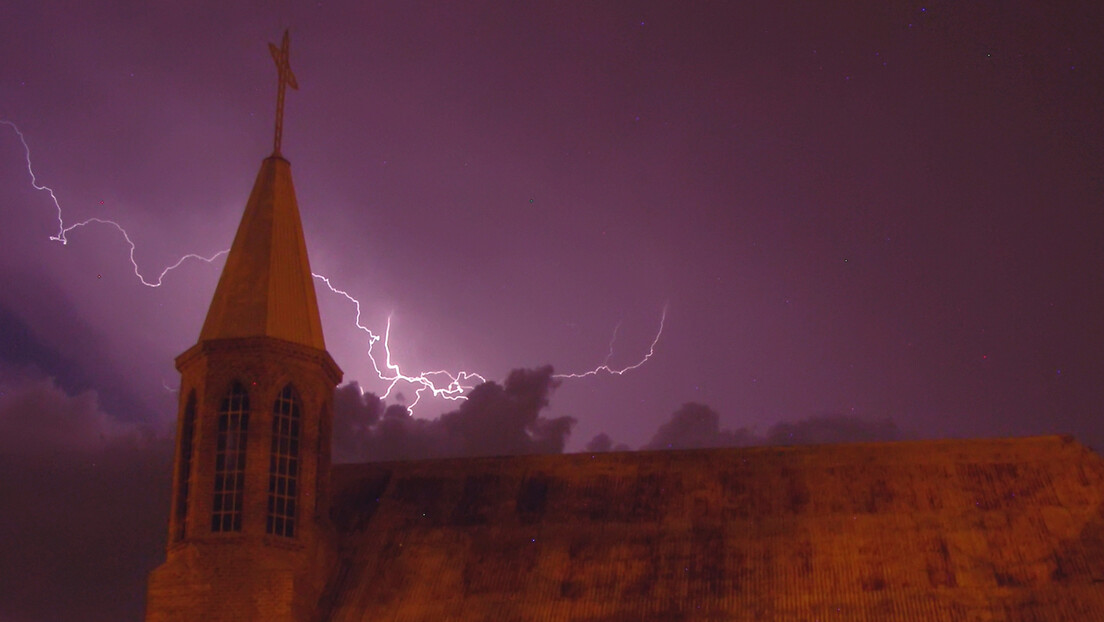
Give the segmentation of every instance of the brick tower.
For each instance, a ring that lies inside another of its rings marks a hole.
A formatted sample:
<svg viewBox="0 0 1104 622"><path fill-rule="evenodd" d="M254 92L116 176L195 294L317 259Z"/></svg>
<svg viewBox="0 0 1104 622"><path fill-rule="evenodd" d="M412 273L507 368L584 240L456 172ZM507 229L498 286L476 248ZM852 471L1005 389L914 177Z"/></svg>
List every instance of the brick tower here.
<svg viewBox="0 0 1104 622"><path fill-rule="evenodd" d="M277 137L273 155L263 160L197 343L175 359L181 380L172 502L166 562L150 574L147 621L189 620L310 620L324 585L332 539L327 520L332 397L342 373L325 349L317 302L288 161L279 154L284 86L296 86L287 64L287 33L281 48L271 47L281 75L277 112Z"/></svg>

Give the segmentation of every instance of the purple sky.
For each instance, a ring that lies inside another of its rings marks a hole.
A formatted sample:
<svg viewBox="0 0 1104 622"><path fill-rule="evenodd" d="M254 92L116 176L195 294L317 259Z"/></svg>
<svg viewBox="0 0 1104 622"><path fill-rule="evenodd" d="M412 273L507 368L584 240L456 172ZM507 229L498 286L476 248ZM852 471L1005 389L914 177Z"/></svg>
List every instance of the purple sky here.
<svg viewBox="0 0 1104 622"><path fill-rule="evenodd" d="M546 414L577 418L567 449L579 450L599 432L638 448L685 402L702 402L720 414L720 426L764 433L776 424L829 414L895 422L905 435L922 437L1070 433L1096 448L1103 446L1104 274L1104 20L1095 2L841 3L318 3L311 7L264 3L56 3L15 1L0 10L0 118L16 123L27 138L39 183L54 188L68 226L92 217L116 220L130 233L141 274L149 281L185 253L209 255L228 248L260 161L270 153L276 72L265 45L291 27L291 64L301 88L288 94L283 150L292 165L313 268L362 301L362 323L380 334L392 313L392 355L405 371L468 370L501 382L511 369L551 364L557 372L581 372L603 363L615 326L614 368L638 362L651 343L666 303L666 326L650 362L629 374L564 381ZM99 224L72 230L67 246L49 240L59 229L51 197L32 187L17 134L0 124L0 430L10 434L3 446L37 456L74 442L90 452L136 425L164 435L176 417L173 357L195 342L221 266L191 262L168 274L160 288L144 287L135 276L120 232ZM351 381L380 392L351 303L319 287L328 348ZM10 423L20 403L55 411L32 422ZM416 416L433 417L457 405L423 399ZM78 418L101 436L88 442L64 429Z"/></svg>

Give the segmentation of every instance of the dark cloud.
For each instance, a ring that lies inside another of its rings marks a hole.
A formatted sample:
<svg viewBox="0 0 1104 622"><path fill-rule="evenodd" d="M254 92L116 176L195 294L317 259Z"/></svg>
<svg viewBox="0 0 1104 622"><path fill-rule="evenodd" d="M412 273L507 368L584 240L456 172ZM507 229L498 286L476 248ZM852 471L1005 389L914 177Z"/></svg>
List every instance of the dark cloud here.
<svg viewBox="0 0 1104 622"><path fill-rule="evenodd" d="M720 416L708 406L697 403L686 403L674 413L669 421L660 426L649 442L640 449L647 450L750 446L755 445L793 445L904 440L905 436L891 419L869 420L838 414L811 417L796 422L784 421L771 426L765 435L760 435L745 427L732 430L720 428ZM611 444L607 436L601 443ZM600 442L597 436L591 443Z"/></svg>
<svg viewBox="0 0 1104 622"><path fill-rule="evenodd" d="M372 394L362 394L358 386L348 385L339 388L335 405L334 461L377 461L430 458L496 455L511 455L562 452L575 422L574 418L564 416L551 418L540 415L549 403L550 394L559 385L552 377L552 367L546 366L536 369L520 369L510 372L504 384L486 382L472 389L456 410L446 413L435 419L412 418L403 405L392 405L384 409L381 401Z"/></svg>
<svg viewBox="0 0 1104 622"><path fill-rule="evenodd" d="M792 445L861 442L874 442L902 440L906 437L891 419L867 420L845 415L834 414L808 418L797 422L781 422L772 426L763 440L763 444L772 445Z"/></svg>
<svg viewBox="0 0 1104 622"><path fill-rule="evenodd" d="M600 433L590 440L585 447L585 451L590 452L607 452L612 450L613 442L610 436L605 433Z"/></svg>
<svg viewBox="0 0 1104 622"><path fill-rule="evenodd" d="M402 404L387 405L372 393L363 393L355 383L338 387L335 399L334 458L336 462L378 461L496 455L514 455L538 453L562 453L576 419L569 417L546 418L539 415L548 405L550 393L557 385L550 366L532 370L519 369L511 372L504 385L489 381L475 388L459 408L436 419L414 418ZM887 441L900 440L906 437L891 419L871 420L837 414L816 416L797 421L784 421L771 426L764 435L746 427L728 429L720 427L720 415L708 405L691 402L679 407L640 450L655 450ZM588 452L628 451L632 448L603 432L592 438L583 449Z"/></svg>
<svg viewBox="0 0 1104 622"><path fill-rule="evenodd" d="M0 523L0 542L8 543L0 557L0 620L82 620L91 622L140 619L147 573L161 561L169 506L172 442L103 413L95 393L67 394L50 379L10 373L0 388Z"/></svg>
<svg viewBox="0 0 1104 622"><path fill-rule="evenodd" d="M646 450L669 449L682 449L739 446L755 444L756 437L744 427L734 431L720 428L719 415L708 406L697 403L686 403L674 413L669 421L660 426L649 442L641 448Z"/></svg>
<svg viewBox="0 0 1104 622"><path fill-rule="evenodd" d="M58 349L50 347L37 337L33 328L8 306L0 304L0 324L6 328L0 332L0 356L6 365L26 366L54 370L68 378L82 373L80 366L66 358ZM0 285L6 288L16 288L26 284L22 276L6 275Z"/></svg>
<svg viewBox="0 0 1104 622"><path fill-rule="evenodd" d="M362 456L367 455L368 449L367 441L372 438L374 426L379 422L384 406L382 400L372 393L364 393L356 381L336 388L334 398L334 412L332 448L334 460L338 462L356 461Z"/></svg>
<svg viewBox="0 0 1104 622"><path fill-rule="evenodd" d="M473 389L459 408L436 419L412 418L403 404L388 405L371 393L363 393L355 383L339 387L335 399L334 461L338 462L381 461L495 455L514 455L538 453L562 453L576 419L569 417L546 418L539 415L548 405L550 393L556 386L550 367L512 371L503 386L491 381ZM903 440L905 436L891 419L871 420L837 414L816 416L797 421L784 421L771 426L764 435L746 427L728 429L720 427L721 416L708 405L690 402L677 409L640 450L690 449L768 445L814 444ZM628 445L616 442L604 431L593 437L583 448L588 452L632 451Z"/></svg>
<svg viewBox="0 0 1104 622"><path fill-rule="evenodd" d="M631 451L631 447L623 443L619 443L615 444L610 436L603 432L592 438L586 445L584 449L587 452L596 453L614 451Z"/></svg>
<svg viewBox="0 0 1104 622"><path fill-rule="evenodd" d="M32 291L18 300L19 309L0 303L0 369L6 377L25 376L27 371L14 372L10 370L41 370L41 376L50 376L60 389L71 394L80 394L94 387L98 402L104 407L133 421L149 418L149 402L131 384L132 378L112 364L105 364L105 353L111 350L97 330L82 317L76 305L34 291L31 280L27 275L0 274L0 287L13 291ZM43 324L54 321L65 327L60 330L52 330ZM68 347L78 341L82 348Z"/></svg>
<svg viewBox="0 0 1104 622"><path fill-rule="evenodd" d="M32 371L6 371L7 379L0 383L0 454L12 456L37 455L47 452L53 453L102 451L109 446L124 444L144 444L154 436L153 430L122 421L103 412L96 392L86 391L71 395L57 385L54 379L41 376Z"/></svg>

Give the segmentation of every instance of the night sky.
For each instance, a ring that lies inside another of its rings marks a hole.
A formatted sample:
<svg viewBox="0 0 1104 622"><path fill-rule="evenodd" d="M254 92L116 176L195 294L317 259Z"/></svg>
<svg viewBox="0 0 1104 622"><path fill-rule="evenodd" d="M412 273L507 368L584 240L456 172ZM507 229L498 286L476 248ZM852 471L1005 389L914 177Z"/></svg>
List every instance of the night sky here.
<svg viewBox="0 0 1104 622"><path fill-rule="evenodd" d="M1069 433L1095 448L1104 447L1100 386L1104 375L1104 14L1095 2L627 3L185 3L57 3L16 0L0 9L0 115L23 131L39 183L54 189L66 227L93 218L114 220L128 231L141 277L150 282L187 252L208 256L228 248L261 160L271 152L277 73L265 45L291 28L291 64L301 90L288 92L283 149L292 166L312 267L361 302L361 323L381 335L391 315L391 356L410 376L426 370L470 371L502 384L511 370L551 365L557 374L634 365L646 355L667 309L663 331L648 362L629 373L562 380L541 417L575 419L565 450L580 451L600 432L632 448L653 446L677 410L716 414L704 437L776 439L813 424L855 431L822 438L931 438ZM14 547L0 558L0 620L138 618L143 576L162 557L178 376L171 359L195 342L223 263L185 262L153 289L136 277L123 234L103 223L72 229L59 244L57 211L48 193L34 189L16 130L0 123L0 543ZM327 345L349 381L382 395L352 303L317 284ZM413 422L428 425L459 403L422 398ZM415 386L400 383L386 404L413 402Z"/></svg>

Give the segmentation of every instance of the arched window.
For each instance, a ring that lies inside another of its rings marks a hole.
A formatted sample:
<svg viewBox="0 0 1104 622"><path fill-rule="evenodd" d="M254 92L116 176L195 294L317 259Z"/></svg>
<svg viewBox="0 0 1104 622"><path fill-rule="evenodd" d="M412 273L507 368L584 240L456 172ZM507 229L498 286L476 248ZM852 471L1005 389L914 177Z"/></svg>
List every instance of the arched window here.
<svg viewBox="0 0 1104 622"><path fill-rule="evenodd" d="M300 402L293 387L289 383L282 391L274 403L273 410L272 441L270 457L270 472L268 492L268 511L266 525L266 533L287 537L294 537L295 531L298 485L300 429Z"/></svg>
<svg viewBox="0 0 1104 622"><path fill-rule="evenodd" d="M176 528L175 539L179 540L184 538L186 534L187 505L188 504L196 408L196 395L193 389L187 399L183 415L183 419L179 437L178 458L179 466L177 486L176 513Z"/></svg>
<svg viewBox="0 0 1104 622"><path fill-rule="evenodd" d="M213 532L240 532L242 525L242 513L249 411L248 395L240 383L235 383L221 403L218 418L214 496L211 527Z"/></svg>

